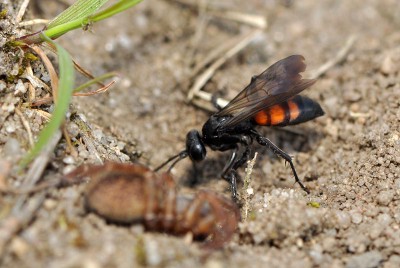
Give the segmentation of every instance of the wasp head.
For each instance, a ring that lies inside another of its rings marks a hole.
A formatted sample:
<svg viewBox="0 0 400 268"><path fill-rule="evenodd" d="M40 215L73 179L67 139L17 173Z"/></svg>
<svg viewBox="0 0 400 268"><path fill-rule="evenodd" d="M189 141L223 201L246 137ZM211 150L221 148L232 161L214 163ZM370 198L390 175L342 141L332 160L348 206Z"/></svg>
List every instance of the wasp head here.
<svg viewBox="0 0 400 268"><path fill-rule="evenodd" d="M198 131L196 130L192 130L187 134L186 139L186 150L191 160L196 161L200 161L204 159L206 155L206 149L201 137Z"/></svg>

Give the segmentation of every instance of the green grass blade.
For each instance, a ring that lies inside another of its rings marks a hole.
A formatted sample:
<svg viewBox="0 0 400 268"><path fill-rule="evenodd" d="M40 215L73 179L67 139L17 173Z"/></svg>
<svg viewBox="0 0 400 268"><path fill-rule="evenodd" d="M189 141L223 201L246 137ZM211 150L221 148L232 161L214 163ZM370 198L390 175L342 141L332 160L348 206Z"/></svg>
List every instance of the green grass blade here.
<svg viewBox="0 0 400 268"><path fill-rule="evenodd" d="M73 93L77 93L91 86L92 85L97 84L109 78L117 76L118 75L114 72L111 72L104 74L100 76L94 78L83 84L79 86L73 90Z"/></svg>
<svg viewBox="0 0 400 268"><path fill-rule="evenodd" d="M47 25L47 28L50 29L63 24L79 19L83 19L97 11L100 7L104 5L108 0L77 0L75 3L65 10L54 19Z"/></svg>
<svg viewBox="0 0 400 268"><path fill-rule="evenodd" d="M122 0L120 1L114 5L99 12L89 17L90 22L94 22L102 20L112 16L125 10L137 4L143 0Z"/></svg>
<svg viewBox="0 0 400 268"><path fill-rule="evenodd" d="M75 74L73 64L71 57L67 51L59 45L55 43L45 36L41 37L48 42L52 42L56 46L59 62L59 78L58 98L51 118L48 124L44 127L40 133L37 141L34 146L21 161L20 166L23 168L31 162L41 151L49 141L56 131L59 129L65 118L65 115L68 109L71 97L73 92L73 88L75 79Z"/></svg>
<svg viewBox="0 0 400 268"><path fill-rule="evenodd" d="M143 0L122 0L117 3L93 15L91 15L81 18L66 22L62 24L54 26L50 28L45 31L45 35L53 39L54 39L70 31L75 29L84 27L85 25L105 19L125 10L137 4Z"/></svg>

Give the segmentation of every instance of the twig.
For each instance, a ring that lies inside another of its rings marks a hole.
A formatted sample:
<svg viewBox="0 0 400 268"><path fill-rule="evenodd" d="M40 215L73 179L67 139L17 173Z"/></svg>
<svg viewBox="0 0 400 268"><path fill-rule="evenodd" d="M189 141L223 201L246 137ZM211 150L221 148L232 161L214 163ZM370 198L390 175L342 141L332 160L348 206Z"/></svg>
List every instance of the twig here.
<svg viewBox="0 0 400 268"><path fill-rule="evenodd" d="M10 161L4 159L0 159L0 191L7 188L7 184L6 179L8 176L11 170L12 165Z"/></svg>
<svg viewBox="0 0 400 268"><path fill-rule="evenodd" d="M173 1L186 6L193 10L201 9L205 7L208 14L217 17L238 22L243 24L247 24L251 26L263 29L267 28L267 22L264 16L257 15L253 14L227 10L227 7L223 8L215 6L215 4L222 4L217 1L210 1L207 5L203 5L203 3L199 4L193 1L179 0L173 0Z"/></svg>
<svg viewBox="0 0 400 268"><path fill-rule="evenodd" d="M29 102L33 101L36 97L36 93L35 89L31 83L29 81L28 86L28 93L29 91L28 96L29 96L28 99Z"/></svg>
<svg viewBox="0 0 400 268"><path fill-rule="evenodd" d="M225 3L227 2L225 1L209 1L209 3L208 4L210 9L218 10L232 8L232 4ZM197 1L187 0L171 0L169 1L174 2L186 7L190 9L191 10L196 10L198 9L198 5Z"/></svg>
<svg viewBox="0 0 400 268"><path fill-rule="evenodd" d="M71 116L71 120L77 125L80 131L80 134L86 147L89 152L89 154L95 156L98 161L98 163L103 164L103 161L100 156L95 146L93 141L91 129L90 127L79 115L75 114L76 115Z"/></svg>
<svg viewBox="0 0 400 268"><path fill-rule="evenodd" d="M42 60L48 71L50 76L50 80L52 89L52 95L54 99L55 104L57 104L58 88L59 80L56 72L53 65L47 56L42 49L35 45L30 48L34 51L35 51Z"/></svg>
<svg viewBox="0 0 400 268"><path fill-rule="evenodd" d="M265 17L263 16L252 14L240 12L232 11L211 11L210 14L224 19L227 19L245 24L262 29L268 28L267 27L267 21Z"/></svg>
<svg viewBox="0 0 400 268"><path fill-rule="evenodd" d="M54 149L58 143L61 138L61 131L57 130L54 135L49 141L44 148L41 153L37 156L32 165L26 176L27 177L23 180L23 184L20 189L28 189L35 185L39 180L50 158L50 155L53 153ZM24 202L24 200L20 200L20 201L16 203L21 203L21 206ZM13 211L17 210L18 209L14 208Z"/></svg>
<svg viewBox="0 0 400 268"><path fill-rule="evenodd" d="M29 101L30 101L34 100L36 96L36 92L34 87L33 86L31 82L28 83L29 99L28 97ZM28 61L27 66L25 70L26 74L31 75L29 76L34 76L33 73L30 63Z"/></svg>
<svg viewBox="0 0 400 268"><path fill-rule="evenodd" d="M46 24L51 20L45 19L32 19L34 20L24 21L20 22L19 25L19 26L23 27L21 26L30 26L40 24Z"/></svg>
<svg viewBox="0 0 400 268"><path fill-rule="evenodd" d="M33 87L38 88L42 88L48 92L51 92L51 90L49 86L37 77L32 74L26 73L25 73L20 77L28 79L30 83L31 83Z"/></svg>
<svg viewBox="0 0 400 268"><path fill-rule="evenodd" d="M38 109L30 109L33 111L44 119L46 120L46 122L50 121L51 117L51 114L42 110Z"/></svg>
<svg viewBox="0 0 400 268"><path fill-rule="evenodd" d="M21 121L27 132L28 136L28 140L31 147L35 144L34 143L32 132L29 124L20 110L21 109L16 108L15 110L16 114L20 117Z"/></svg>
<svg viewBox="0 0 400 268"><path fill-rule="evenodd" d="M91 79L95 79L95 76L91 74L88 70L84 69L80 64L78 64L74 59L73 62L75 69L83 75ZM98 81L97 84L103 87L105 87L105 85L100 81Z"/></svg>
<svg viewBox="0 0 400 268"><path fill-rule="evenodd" d="M3 255L5 247L15 234L19 232L23 228L33 219L37 210L42 204L45 198L46 192L42 192L29 198L25 195L18 198L11 212L11 215L7 216L1 223L0 228L0 256ZM34 161L24 180L23 181L22 190L32 188L40 179L50 159L50 157L61 137L61 131L57 130L51 139L39 155Z"/></svg>
<svg viewBox="0 0 400 268"><path fill-rule="evenodd" d="M53 102L53 97L49 96L50 97L45 97L38 99L36 99L30 102L27 106L33 107L38 106L40 106L44 104L48 104Z"/></svg>
<svg viewBox="0 0 400 268"><path fill-rule="evenodd" d="M248 213L250 209L250 196L254 194L253 192L253 188L250 187L252 170L255 164L258 153L256 152L253 158L247 162L247 166L245 170L246 174L245 173L243 192L244 192L243 197L244 195L244 213L243 217L244 221L246 221L248 216Z"/></svg>
<svg viewBox="0 0 400 268"><path fill-rule="evenodd" d="M371 112L369 111L366 113L354 112L350 111L349 113L350 117L357 118L366 118L371 116Z"/></svg>
<svg viewBox="0 0 400 268"><path fill-rule="evenodd" d="M320 77L324 74L330 69L337 64L341 62L345 59L356 40L358 38L354 35L351 35L347 40L345 44L341 50L337 53L335 57L331 59L318 68L318 69L311 72L312 73L311 77L312 79L316 79Z"/></svg>
<svg viewBox="0 0 400 268"><path fill-rule="evenodd" d="M113 81L103 87L98 89L94 91L83 93L74 93L71 95L76 96L81 96L79 97L86 96L90 96L106 92L116 81L114 79ZM28 103L28 106L32 106L32 107L50 103L53 102L53 97L49 96L51 97L45 97L38 99L31 101L33 102Z"/></svg>
<svg viewBox="0 0 400 268"><path fill-rule="evenodd" d="M85 69L73 59L72 58L75 69L83 75L91 79L95 79L95 76L91 74L88 70ZM50 43L44 42L46 43L42 43L41 46L42 47L46 48L46 50L50 51L54 54L57 54L57 51L54 45ZM98 81L97 84L103 87L106 86L100 81Z"/></svg>
<svg viewBox="0 0 400 268"><path fill-rule="evenodd" d="M65 125L65 123L62 128L63 135L65 139L67 144L66 151L72 155L76 160L78 156L78 153L74 146L73 146L70 135L69 134Z"/></svg>
<svg viewBox="0 0 400 268"><path fill-rule="evenodd" d="M226 42L223 42L218 46L212 50L206 55L202 58L202 60L197 63L194 67L192 71L192 76L196 75L206 66L217 59L220 55L225 53L230 49L240 42L243 38L243 36L239 36L231 39Z"/></svg>
<svg viewBox="0 0 400 268"><path fill-rule="evenodd" d="M200 1L199 0L198 6L199 4L198 17L199 21L196 24L195 34L194 34L192 39L191 40L191 49L188 54L189 54L188 58L191 66L194 62L194 57L196 53L199 46L201 40L203 40L204 31L207 25L208 20L208 16L205 13L206 5L208 5L210 1L204 0ZM193 73L192 76L194 76Z"/></svg>
<svg viewBox="0 0 400 268"><path fill-rule="evenodd" d="M42 191L51 187L55 187L61 185L62 181L61 179L55 179L50 181L46 181L37 185L30 187L32 188L26 189L22 189L6 187L7 188L0 188L0 193L17 195L28 194L36 193L37 192Z"/></svg>
<svg viewBox="0 0 400 268"><path fill-rule="evenodd" d="M24 0L22 3L20 8L17 14L15 21L18 24L20 22L25 13L25 12L30 0Z"/></svg>
<svg viewBox="0 0 400 268"><path fill-rule="evenodd" d="M112 81L106 85L101 88L98 89L94 91L83 93L73 93L73 96L90 96L102 93L107 91L116 81L114 80Z"/></svg>
<svg viewBox="0 0 400 268"><path fill-rule="evenodd" d="M202 73L198 76L193 85L189 91L187 98L189 102L196 96L198 95L201 89L208 81L212 77L216 70L220 67L230 58L236 54L248 45L262 30L257 29L247 34L242 37L240 42L235 45L217 60L208 68ZM219 104L218 99L217 102Z"/></svg>

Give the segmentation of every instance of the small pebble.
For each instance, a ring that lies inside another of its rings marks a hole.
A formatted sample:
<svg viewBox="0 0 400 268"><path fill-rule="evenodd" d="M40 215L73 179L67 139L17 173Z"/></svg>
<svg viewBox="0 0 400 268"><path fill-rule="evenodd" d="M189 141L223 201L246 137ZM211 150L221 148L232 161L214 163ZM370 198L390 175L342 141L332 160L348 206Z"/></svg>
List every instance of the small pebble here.
<svg viewBox="0 0 400 268"><path fill-rule="evenodd" d="M384 263L383 268L396 268L400 267L400 256L398 255L392 255L388 260L388 261Z"/></svg>
<svg viewBox="0 0 400 268"><path fill-rule="evenodd" d="M69 124L68 122L67 128L68 132L71 136L72 137L77 137L79 135L80 131L80 130L77 124L76 124L72 122L70 122Z"/></svg>
<svg viewBox="0 0 400 268"><path fill-rule="evenodd" d="M146 257L146 263L151 266L156 266L161 264L162 258L160 254L157 242L150 239L146 239L145 243Z"/></svg>
<svg viewBox="0 0 400 268"><path fill-rule="evenodd" d="M336 243L336 239L333 237L329 237L325 238L322 242L322 246L324 251L326 252L330 252L334 250Z"/></svg>
<svg viewBox="0 0 400 268"><path fill-rule="evenodd" d="M126 143L121 141L118 141L117 143L117 147L119 150L123 150L126 145Z"/></svg>
<svg viewBox="0 0 400 268"><path fill-rule="evenodd" d="M333 137L331 138L337 139L337 138L339 134L339 130L338 126L331 121L329 120L325 127L325 132L329 134L329 135Z"/></svg>
<svg viewBox="0 0 400 268"><path fill-rule="evenodd" d="M358 212L353 213L351 215L351 219L354 224L360 224L362 222L363 218L362 214Z"/></svg>
<svg viewBox="0 0 400 268"><path fill-rule="evenodd" d="M351 90L347 91L343 94L343 97L346 101L353 102L359 101L361 98L361 94L358 92L353 90L349 91Z"/></svg>
<svg viewBox="0 0 400 268"><path fill-rule="evenodd" d="M392 55L387 55L384 59L381 65L380 70L382 74L387 75L393 72L394 66L392 58Z"/></svg>
<svg viewBox="0 0 400 268"><path fill-rule="evenodd" d="M7 129L5 130L9 133L12 133L16 131L15 125L13 124L8 124L5 129Z"/></svg>
<svg viewBox="0 0 400 268"><path fill-rule="evenodd" d="M367 252L359 255L353 256L349 258L346 264L346 268L371 268L378 267L381 262L382 262L383 258L382 254L379 252L374 250L374 251Z"/></svg>
<svg viewBox="0 0 400 268"><path fill-rule="evenodd" d="M221 261L213 259L208 260L205 264L205 267L208 268L223 268L224 266L224 265Z"/></svg>
<svg viewBox="0 0 400 268"><path fill-rule="evenodd" d="M384 227L385 229L385 227L378 223L374 223L370 228L368 233L370 238L373 240L377 239L381 234L383 230Z"/></svg>
<svg viewBox="0 0 400 268"><path fill-rule="evenodd" d="M75 163L75 161L74 157L70 156L65 156L67 157L63 158L63 162L68 165L71 165Z"/></svg>
<svg viewBox="0 0 400 268"><path fill-rule="evenodd" d="M254 189L252 188L248 188L247 190L246 188L247 195L253 195L254 193Z"/></svg>
<svg viewBox="0 0 400 268"><path fill-rule="evenodd" d="M320 265L321 265L324 259L324 258L323 254L321 250L314 250L314 249L310 251L309 254L315 264Z"/></svg>
<svg viewBox="0 0 400 268"><path fill-rule="evenodd" d="M4 81L0 80L0 92L2 92L7 86L7 85Z"/></svg>
<svg viewBox="0 0 400 268"><path fill-rule="evenodd" d="M384 190L379 193L377 197L377 201L379 205L387 206L393 200L394 196L394 192L390 190Z"/></svg>
<svg viewBox="0 0 400 268"><path fill-rule="evenodd" d="M2 154L7 158L14 159L18 158L19 155L20 157L21 152L21 148L20 144L18 140L14 138L9 138L5 144L3 148Z"/></svg>
<svg viewBox="0 0 400 268"><path fill-rule="evenodd" d="M102 131L103 130L97 129L92 132L92 133L96 140L99 141L104 137L104 135Z"/></svg>
<svg viewBox="0 0 400 268"><path fill-rule="evenodd" d="M46 199L43 204L43 205L45 209L51 211L49 210L53 210L56 207L57 203L54 199Z"/></svg>
<svg viewBox="0 0 400 268"><path fill-rule="evenodd" d="M27 92L27 88L22 81L22 80L19 79L15 87L14 95L17 96L21 96Z"/></svg>
<svg viewBox="0 0 400 268"><path fill-rule="evenodd" d="M17 76L19 72L20 66L18 63L15 63L13 66L12 70L10 72L11 75L16 76Z"/></svg>
<svg viewBox="0 0 400 268"><path fill-rule="evenodd" d="M336 211L336 215L337 221L340 227L344 229L347 229L351 224L351 219L350 215L346 212L342 211Z"/></svg>
<svg viewBox="0 0 400 268"><path fill-rule="evenodd" d="M29 251L30 247L28 243L26 241L19 237L15 237L12 241L10 247L11 252L13 252L16 256L20 258L20 259L24 257L25 254Z"/></svg>
<svg viewBox="0 0 400 268"><path fill-rule="evenodd" d="M390 225L391 224L393 220L391 216L389 214L383 213L378 216L378 220L379 224L386 226Z"/></svg>

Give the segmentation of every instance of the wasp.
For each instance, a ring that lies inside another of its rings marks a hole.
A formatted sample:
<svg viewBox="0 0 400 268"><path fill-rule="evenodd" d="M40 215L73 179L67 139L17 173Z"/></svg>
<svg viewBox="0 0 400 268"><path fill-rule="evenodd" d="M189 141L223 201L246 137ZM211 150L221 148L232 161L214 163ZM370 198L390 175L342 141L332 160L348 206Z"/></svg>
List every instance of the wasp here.
<svg viewBox="0 0 400 268"><path fill-rule="evenodd" d="M186 140L186 148L178 154L173 156L156 168L157 171L172 161L170 169L178 162L188 156L194 163L206 159L207 147L215 151L232 151L231 155L222 172L222 178L226 179L230 184L233 199L237 199L237 169L247 161L251 154L250 147L254 140L260 145L269 147L276 155L284 159L290 166L296 181L304 191L309 192L299 179L293 163L292 157L259 133L254 127L259 126L276 126L280 127L302 123L324 115L324 111L317 102L307 97L298 94L313 85L316 81L315 79L303 79L300 73L306 70L305 58L300 55L292 55L275 63L260 74L252 77L249 85L244 88L241 92L224 107L216 107L220 110L211 116L202 127L202 131L192 130L187 133Z"/></svg>
<svg viewBox="0 0 400 268"><path fill-rule="evenodd" d="M204 240L203 247L209 249L218 249L228 242L237 229L240 218L240 212L238 207L232 200L212 191L201 190L194 194L182 194L177 191L175 183L169 172L159 174L152 171L146 166L139 164L126 164L106 161L104 165L82 165L67 175L68 181L81 181L86 177L90 178L86 186L84 197L85 206L88 211L94 212L110 222L126 224L142 223L149 231L159 231L179 235L191 233L195 239Z"/></svg>

